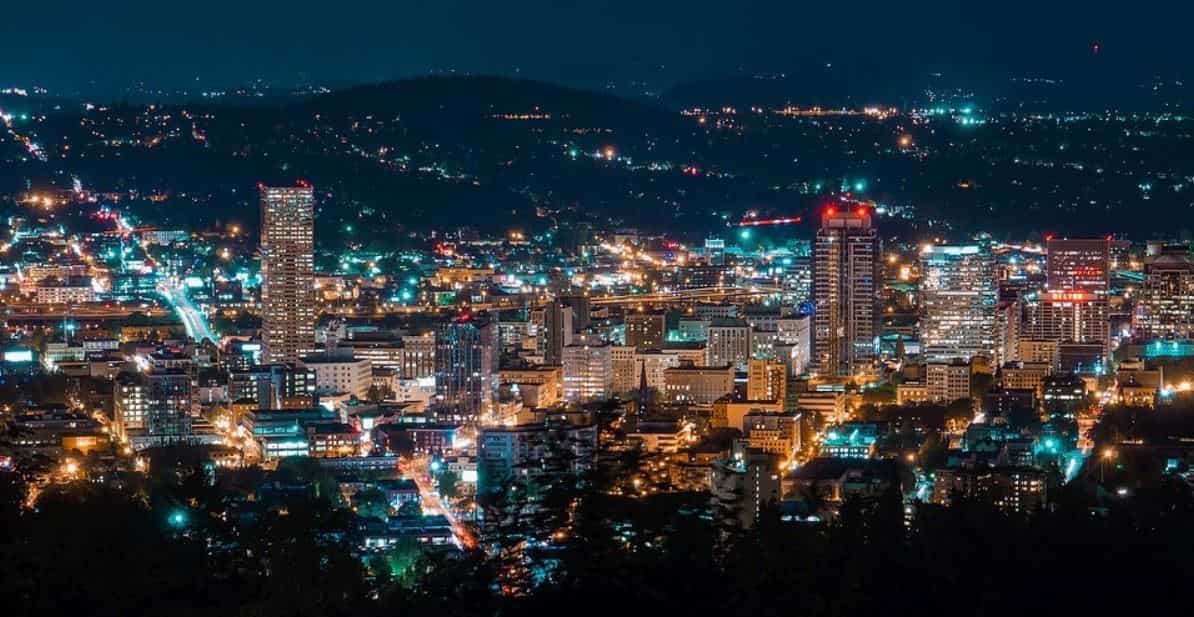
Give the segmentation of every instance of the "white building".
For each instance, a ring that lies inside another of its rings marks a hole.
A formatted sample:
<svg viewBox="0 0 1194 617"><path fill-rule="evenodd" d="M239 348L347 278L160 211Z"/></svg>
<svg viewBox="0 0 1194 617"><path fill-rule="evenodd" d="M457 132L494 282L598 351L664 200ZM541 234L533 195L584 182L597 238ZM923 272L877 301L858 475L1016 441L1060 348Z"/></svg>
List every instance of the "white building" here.
<svg viewBox="0 0 1194 617"><path fill-rule="evenodd" d="M926 393L929 401L949 403L959 399L971 398L970 386L971 368L969 364L965 362L956 361L949 363L929 363L926 367Z"/></svg>
<svg viewBox="0 0 1194 617"><path fill-rule="evenodd" d="M564 395L566 400L573 401L608 397L612 392L614 373L610 346L606 345L571 345L563 347Z"/></svg>
<svg viewBox="0 0 1194 617"><path fill-rule="evenodd" d="M348 356L332 356L309 356L303 359L303 365L315 373L316 389L317 393L323 395L338 394L347 394L362 399L366 399L372 383L372 368L370 360Z"/></svg>
<svg viewBox="0 0 1194 617"><path fill-rule="evenodd" d="M976 245L960 246L926 246L921 252L921 276L919 286L921 310L920 340L925 358L931 362L942 362L957 359L969 361L976 356L983 356L995 362L996 338L996 293L993 258Z"/></svg>
<svg viewBox="0 0 1194 617"><path fill-rule="evenodd" d="M726 366L738 367L744 365L749 356L750 350L750 326L743 321L732 319L714 319L709 326L706 347L707 360L706 364L711 367Z"/></svg>

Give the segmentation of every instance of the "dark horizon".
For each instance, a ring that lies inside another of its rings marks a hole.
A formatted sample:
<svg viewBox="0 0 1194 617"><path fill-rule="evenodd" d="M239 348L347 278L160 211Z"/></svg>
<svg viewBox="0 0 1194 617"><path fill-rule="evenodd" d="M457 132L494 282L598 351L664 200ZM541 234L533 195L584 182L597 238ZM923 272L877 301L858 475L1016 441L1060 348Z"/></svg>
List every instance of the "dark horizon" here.
<svg viewBox="0 0 1194 617"><path fill-rule="evenodd" d="M216 1L201 14L137 0L118 6L63 1L10 7L0 31L0 86L41 86L65 93L109 95L143 84L152 88L231 87L262 80L277 86L365 83L446 72L524 77L584 87L640 85L653 90L690 79L798 70L828 64L987 74L1014 70L1044 72L1080 67L1098 43L1100 58L1128 73L1179 70L1194 60L1194 52L1182 43L1184 26L1194 21L1194 5L1153 1L1127 15L1113 9L1108 1L1078 8L1014 2L993 14L981 5L966 6L937 2L909 8L871 2L840 7L787 5L755 0L726 5L705 0L643 4L617 0L565 5L536 0L512 8L465 0L434 3L405 2L373 7L369 3L261 2L248 6Z"/></svg>

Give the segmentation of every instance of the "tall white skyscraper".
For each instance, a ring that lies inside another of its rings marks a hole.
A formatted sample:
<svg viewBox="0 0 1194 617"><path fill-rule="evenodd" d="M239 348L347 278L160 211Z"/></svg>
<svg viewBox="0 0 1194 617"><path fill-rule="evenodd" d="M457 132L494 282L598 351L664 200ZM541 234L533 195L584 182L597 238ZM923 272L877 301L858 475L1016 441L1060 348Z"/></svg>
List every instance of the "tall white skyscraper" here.
<svg viewBox="0 0 1194 617"><path fill-rule="evenodd" d="M315 304L313 251L314 202L313 189L309 186L283 187L263 187L261 191L261 251L262 305L264 356L267 363L298 362L302 356L313 353L315 345Z"/></svg>
<svg viewBox="0 0 1194 617"><path fill-rule="evenodd" d="M921 308L920 337L924 357L930 362L960 359L968 361L979 354L993 361L1001 361L993 357L995 350L996 289L991 255L976 245L960 246L926 246L921 252L920 302Z"/></svg>
<svg viewBox="0 0 1194 617"><path fill-rule="evenodd" d="M880 259L881 242L872 223L872 213L868 208L844 209L830 207L825 210L816 236L814 252L814 362L821 375L846 377L871 372L876 357L881 315L880 296L882 288Z"/></svg>

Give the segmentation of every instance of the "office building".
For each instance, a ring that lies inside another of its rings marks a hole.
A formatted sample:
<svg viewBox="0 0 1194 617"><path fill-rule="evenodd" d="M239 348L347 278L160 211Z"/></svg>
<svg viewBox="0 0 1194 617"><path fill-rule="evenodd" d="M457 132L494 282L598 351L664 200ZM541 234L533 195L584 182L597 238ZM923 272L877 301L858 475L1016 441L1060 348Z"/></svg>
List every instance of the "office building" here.
<svg viewBox="0 0 1194 617"><path fill-rule="evenodd" d="M930 401L947 403L971 397L971 368L968 362L956 360L949 362L934 362L926 365L926 396Z"/></svg>
<svg viewBox="0 0 1194 617"><path fill-rule="evenodd" d="M750 355L750 346L751 328L746 322L738 319L722 318L716 318L711 321L708 330L708 338L706 344L706 365L711 366L724 366L739 367L744 366Z"/></svg>
<svg viewBox="0 0 1194 617"><path fill-rule="evenodd" d="M920 340L925 359L931 362L958 359L969 361L977 355L994 360L995 352L996 288L993 269L994 262L989 254L976 245L956 246L930 246L921 250L920 305L921 309Z"/></svg>
<svg viewBox="0 0 1194 617"><path fill-rule="evenodd" d="M749 449L757 450L778 456L782 462L793 458L801 446L800 413L777 413L751 412L743 417L742 429L745 441Z"/></svg>
<svg viewBox="0 0 1194 617"><path fill-rule="evenodd" d="M560 476L576 476L590 469L594 463L597 449L598 428L595 424L536 423L504 427L485 427L480 430L477 440L478 448L479 493L502 489L503 483L518 473L524 477L551 481Z"/></svg>
<svg viewBox="0 0 1194 617"><path fill-rule="evenodd" d="M747 399L751 401L784 401L786 397L786 390L788 374L788 369L782 362L760 359L751 359L748 364Z"/></svg>
<svg viewBox="0 0 1194 617"><path fill-rule="evenodd" d="M234 403L249 402L257 409L289 409L314 407L316 400L316 381L314 372L307 367L284 364L254 366L249 369L231 371L228 376L228 399Z"/></svg>
<svg viewBox="0 0 1194 617"><path fill-rule="evenodd" d="M1046 289L1036 297L1028 297L1025 302L1023 337L1027 338L1100 344L1107 347L1110 342L1109 275L1109 241L1105 239L1052 239L1047 242Z"/></svg>
<svg viewBox="0 0 1194 617"><path fill-rule="evenodd" d="M781 497L782 487L779 471L779 461L776 455L756 450L739 449L729 457L713 462L710 491L714 518L719 524L747 529L754 527L763 511L777 503Z"/></svg>
<svg viewBox="0 0 1194 617"><path fill-rule="evenodd" d="M181 439L191 434L191 417L196 401L191 375L183 370L173 370L155 371L145 374L145 427L148 435L165 439Z"/></svg>
<svg viewBox="0 0 1194 617"><path fill-rule="evenodd" d="M623 393L637 388L637 381L638 367L635 361L636 351L634 347L628 346L611 346L611 360L613 376L610 390L614 393Z"/></svg>
<svg viewBox="0 0 1194 617"><path fill-rule="evenodd" d="M122 438L127 438L130 432L144 431L145 427L146 405L146 393L145 382L140 373L122 372L117 375L113 388L114 396L114 421L117 434Z"/></svg>
<svg viewBox="0 0 1194 617"><path fill-rule="evenodd" d="M841 209L830 207L823 212L820 228L816 234L814 254L814 361L819 372L824 376L841 377L870 373L877 354L877 338L879 334L881 279L881 245L869 208Z"/></svg>
<svg viewBox="0 0 1194 617"><path fill-rule="evenodd" d="M370 360L363 358L356 358L349 354L319 354L305 357L302 365L314 372L317 395L346 394L365 401L372 383L372 366Z"/></svg>
<svg viewBox="0 0 1194 617"><path fill-rule="evenodd" d="M1138 336L1148 339L1167 338L1182 339L1194 337L1194 263L1186 246L1164 247L1158 255L1148 258L1144 266L1144 282L1139 292L1134 319L1135 330Z"/></svg>
<svg viewBox="0 0 1194 617"><path fill-rule="evenodd" d="M563 348L572 343L575 322L573 308L558 299L549 303L543 310L543 327L541 331L543 339L543 364L556 365L561 364L562 360Z"/></svg>
<svg viewBox="0 0 1194 617"><path fill-rule="evenodd" d="M475 417L491 412L499 381L499 343L496 323L482 321L466 314L456 319L440 324L435 337L435 373L437 405L458 415Z"/></svg>
<svg viewBox="0 0 1194 617"><path fill-rule="evenodd" d="M292 187L261 187L261 292L263 339L266 363L295 362L315 350L315 319L314 260L313 248L314 204L313 188L307 186Z"/></svg>
<svg viewBox="0 0 1194 617"><path fill-rule="evenodd" d="M656 349L662 348L666 331L666 315L662 312L646 313L628 313L625 317L626 344L639 350Z"/></svg>
<svg viewBox="0 0 1194 617"><path fill-rule="evenodd" d="M610 396L612 392L614 373L612 361L611 346L602 344L567 345L563 351L564 397L569 401L579 401Z"/></svg>
<svg viewBox="0 0 1194 617"><path fill-rule="evenodd" d="M674 403L685 403L700 406L709 406L719 399L733 392L734 386L734 372L732 367L723 366L719 367L678 367L666 369L664 393L667 400Z"/></svg>
<svg viewBox="0 0 1194 617"><path fill-rule="evenodd" d="M657 350L652 350L635 353L635 368L634 383L636 388L645 381L646 386L659 391L663 391L665 384L665 370L679 366L680 361L678 354Z"/></svg>

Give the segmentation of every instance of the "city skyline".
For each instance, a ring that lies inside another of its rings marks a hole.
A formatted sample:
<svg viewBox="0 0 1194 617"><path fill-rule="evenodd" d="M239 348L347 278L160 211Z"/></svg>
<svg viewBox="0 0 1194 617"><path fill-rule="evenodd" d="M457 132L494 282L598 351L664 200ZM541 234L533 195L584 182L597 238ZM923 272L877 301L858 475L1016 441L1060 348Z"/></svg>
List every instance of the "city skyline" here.
<svg viewBox="0 0 1194 617"><path fill-rule="evenodd" d="M1032 610L1063 615L1180 614L1194 540L1194 84L1185 34L1194 6L1176 3L944 5L625 2L256 3L162 6L135 1L114 6L71 3L6 7L0 27L0 474L0 590L8 616L338 617L646 614L867 616L957 612L1003 617Z"/></svg>

